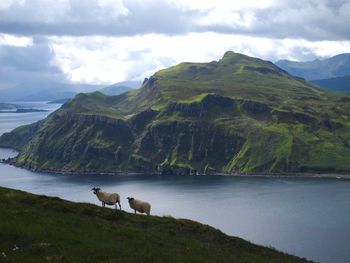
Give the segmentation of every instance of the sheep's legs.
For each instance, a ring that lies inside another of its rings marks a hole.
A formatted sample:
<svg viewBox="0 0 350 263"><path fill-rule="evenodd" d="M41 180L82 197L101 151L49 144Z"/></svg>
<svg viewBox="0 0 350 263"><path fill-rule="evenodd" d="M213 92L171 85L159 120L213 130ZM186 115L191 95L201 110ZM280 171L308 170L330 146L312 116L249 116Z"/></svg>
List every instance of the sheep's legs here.
<svg viewBox="0 0 350 263"><path fill-rule="evenodd" d="M102 207L105 207L105 202L102 202Z"/></svg>
<svg viewBox="0 0 350 263"><path fill-rule="evenodd" d="M120 202L117 202L115 205L115 209L118 209L117 203L119 206L120 211L121 210L121 206Z"/></svg>
<svg viewBox="0 0 350 263"><path fill-rule="evenodd" d="M134 210L135 215L136 214L136 210Z"/></svg>

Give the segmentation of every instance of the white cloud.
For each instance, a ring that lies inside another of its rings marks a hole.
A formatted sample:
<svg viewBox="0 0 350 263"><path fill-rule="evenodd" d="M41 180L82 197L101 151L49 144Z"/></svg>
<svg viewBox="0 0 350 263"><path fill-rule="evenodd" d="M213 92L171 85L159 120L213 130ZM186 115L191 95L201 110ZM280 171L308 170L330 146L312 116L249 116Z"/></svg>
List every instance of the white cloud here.
<svg viewBox="0 0 350 263"><path fill-rule="evenodd" d="M167 36L159 34L151 34L128 37L103 37L99 36L89 37L51 37L50 41L56 56L55 62L67 75L74 82L101 84L107 84L127 80L140 80L151 75L158 70L184 61L197 62L206 62L220 59L226 50L230 50L268 60L275 61L279 59L308 60L320 57L326 57L350 51L350 41L337 42L333 41L310 41L299 39L275 39L237 35L232 35L213 33L192 33L187 35L177 36Z"/></svg>
<svg viewBox="0 0 350 263"><path fill-rule="evenodd" d="M158 70L184 61L203 62L219 59L225 51L230 50L273 61L280 59L307 60L335 55L339 53L350 53L350 32L348 28L350 21L350 0L307 0L303 1L279 0L254 0L236 1L214 0L92 0L88 1L74 0L0 0L0 47L9 46L24 47L38 44L33 39L44 39L50 47L50 65L58 66L71 82L103 84L107 84L125 80L141 80ZM22 52L20 58L28 51L19 49L12 52ZM22 64L15 60L17 66Z"/></svg>
<svg viewBox="0 0 350 263"><path fill-rule="evenodd" d="M172 4L178 5L184 8L189 8L189 9L205 11L203 10L228 10L232 11L237 10L255 8L266 8L272 6L277 1L269 0L249 0L241 1L221 0L169 0L168 2Z"/></svg>
<svg viewBox="0 0 350 263"><path fill-rule="evenodd" d="M32 38L28 37L20 37L12 35L6 34L1 34L0 32L0 45L6 45L11 46L24 47L29 46L33 44L33 42Z"/></svg>

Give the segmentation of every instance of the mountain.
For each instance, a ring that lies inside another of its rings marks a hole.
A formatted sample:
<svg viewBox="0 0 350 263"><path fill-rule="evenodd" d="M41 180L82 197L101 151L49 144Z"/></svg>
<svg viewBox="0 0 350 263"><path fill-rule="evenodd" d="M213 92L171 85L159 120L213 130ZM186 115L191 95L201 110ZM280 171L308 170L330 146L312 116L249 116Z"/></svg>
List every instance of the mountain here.
<svg viewBox="0 0 350 263"><path fill-rule="evenodd" d="M98 90L105 95L113 96L118 95L122 93L127 92L133 89L137 88L141 86L142 82L134 81L126 81L122 82L116 83ZM60 97L59 99L55 99L51 101L47 102L50 104L62 104L66 102L76 95L78 93L70 93L70 94L55 96ZM92 85L92 87L95 87L100 88L100 85ZM66 96L67 97L62 97L62 96Z"/></svg>
<svg viewBox="0 0 350 263"><path fill-rule="evenodd" d="M313 83L321 87L332 90L345 93L350 93L350 75L349 75L342 77L338 77L334 78L317 80L311 81Z"/></svg>
<svg viewBox="0 0 350 263"><path fill-rule="evenodd" d="M300 62L285 60L281 60L275 63L279 67L290 73L292 75L297 76L303 78L307 80L316 80L333 78L347 76L345 75L350 75L350 54L340 54L338 55L327 59L321 60L317 60L305 62Z"/></svg>
<svg viewBox="0 0 350 263"><path fill-rule="evenodd" d="M134 81L126 81L122 82L116 83L115 84L108 86L100 90L98 90L106 95L113 96L118 95L122 93L127 92L133 89L139 88L141 86L142 82Z"/></svg>
<svg viewBox="0 0 350 263"><path fill-rule="evenodd" d="M85 203L74 203L55 197L40 196L0 187L0 227L2 231L0 236L1 252L0 257L5 258L4 262L151 262L226 262L251 263L255 262L268 263L275 263L279 262L292 263L312 262L280 252L274 249L256 245L239 238L228 236L213 228L193 221L168 217L146 216L135 215L122 211L98 207L94 205Z"/></svg>
<svg viewBox="0 0 350 263"><path fill-rule="evenodd" d="M43 120L34 124L20 127L0 137L0 146L12 147L20 151L19 156L9 162L34 170L89 173L102 172L114 173L127 171L148 173L155 172L174 174L203 173L282 173L309 172L350 172L350 96L328 92L313 85L300 78L294 77L270 62L228 51L221 60L208 63L183 63L157 72L143 83L141 88L116 96L107 96L101 93L80 94Z"/></svg>
<svg viewBox="0 0 350 263"><path fill-rule="evenodd" d="M15 101L49 101L74 97L77 93L82 91L87 92L91 92L100 89L105 86L100 85L80 84L58 82L50 81L44 82L21 83L13 87L5 89L0 90L0 102Z"/></svg>
<svg viewBox="0 0 350 263"><path fill-rule="evenodd" d="M0 110L16 110L16 109L21 107L20 105L7 103L1 103L0 101Z"/></svg>
<svg viewBox="0 0 350 263"><path fill-rule="evenodd" d="M70 98L66 98L58 99L47 102L47 104L63 104L70 100L72 98L68 97Z"/></svg>

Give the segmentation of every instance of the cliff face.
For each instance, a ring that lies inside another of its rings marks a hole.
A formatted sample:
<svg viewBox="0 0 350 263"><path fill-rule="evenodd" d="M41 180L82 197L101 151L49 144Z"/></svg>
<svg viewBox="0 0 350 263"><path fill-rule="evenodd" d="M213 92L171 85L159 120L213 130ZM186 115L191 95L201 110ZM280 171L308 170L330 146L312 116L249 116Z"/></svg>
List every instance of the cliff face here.
<svg viewBox="0 0 350 263"><path fill-rule="evenodd" d="M105 96L99 93L81 94L39 123L19 128L0 137L0 145L12 146L20 150L20 154L15 163L33 169L59 170L77 172L113 172L122 171L176 173L190 173L195 170L203 173L222 172L350 172L350 112L349 97L337 95L323 91L302 80L291 76L271 63L229 52L218 62L197 64L193 63L186 63L158 72L144 83L141 89L113 97Z"/></svg>

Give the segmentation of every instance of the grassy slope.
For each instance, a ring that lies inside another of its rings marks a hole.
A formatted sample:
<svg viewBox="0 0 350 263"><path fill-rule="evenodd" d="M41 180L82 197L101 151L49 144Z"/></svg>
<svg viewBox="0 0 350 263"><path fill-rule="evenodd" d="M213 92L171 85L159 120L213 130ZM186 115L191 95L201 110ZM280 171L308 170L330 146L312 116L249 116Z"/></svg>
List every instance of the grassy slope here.
<svg viewBox="0 0 350 263"><path fill-rule="evenodd" d="M15 190L0 188L0 252L4 252L7 256L5 262L165 262L262 262L284 262L307 262L301 259L281 253L269 248L255 245L235 237L230 237L215 229L189 220L178 220L168 217L160 217L135 215L82 203L74 203L55 198L43 196L38 196ZM4 260L0 254L0 260ZM12 249L18 247L17 251Z"/></svg>
<svg viewBox="0 0 350 263"><path fill-rule="evenodd" d="M220 61L207 63L183 63L158 72L143 84L142 88L117 96L107 96L100 93L80 94L40 124L18 129L0 138L0 145L21 148L21 153L15 163L33 169L50 169L85 172L113 172L123 170L150 172L159 171L164 172L187 173L192 169L209 172L350 172L350 97L322 90L301 79L293 77L269 62L228 51Z"/></svg>
<svg viewBox="0 0 350 263"><path fill-rule="evenodd" d="M298 100L305 98L313 98L320 99L326 94L320 89L316 88L303 80L292 77L272 63L232 52L227 52L221 60L208 63L183 63L160 71L154 74L154 76L149 79L153 81L146 82L143 89L138 90L136 96L130 96L130 98L120 103L120 108L126 109L127 113L138 111L152 106L158 109L170 102L168 101L188 100L193 99L197 96L204 93L216 93L238 99L245 99L262 101L271 103L275 105L291 104L296 107L303 103Z"/></svg>

